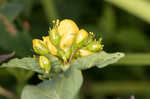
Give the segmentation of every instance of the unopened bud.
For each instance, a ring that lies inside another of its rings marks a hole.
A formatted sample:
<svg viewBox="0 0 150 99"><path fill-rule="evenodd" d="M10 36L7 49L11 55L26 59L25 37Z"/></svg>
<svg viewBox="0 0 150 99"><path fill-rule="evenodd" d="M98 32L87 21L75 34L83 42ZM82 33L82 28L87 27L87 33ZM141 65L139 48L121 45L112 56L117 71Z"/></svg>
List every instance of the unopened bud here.
<svg viewBox="0 0 150 99"><path fill-rule="evenodd" d="M86 30L82 29L80 30L79 31L77 34L75 43L78 44L84 40L88 38L88 32Z"/></svg>
<svg viewBox="0 0 150 99"><path fill-rule="evenodd" d="M48 49L42 40L37 39L33 39L33 48L36 53L42 55L48 54Z"/></svg>
<svg viewBox="0 0 150 99"><path fill-rule="evenodd" d="M40 67L45 70L46 73L49 73L51 69L50 61L48 60L49 59L44 56L40 56L39 59Z"/></svg>
<svg viewBox="0 0 150 99"><path fill-rule="evenodd" d="M75 22L69 19L65 19L61 21L60 22L58 27L58 31L61 37L62 36L65 34L76 34L79 30L79 29Z"/></svg>

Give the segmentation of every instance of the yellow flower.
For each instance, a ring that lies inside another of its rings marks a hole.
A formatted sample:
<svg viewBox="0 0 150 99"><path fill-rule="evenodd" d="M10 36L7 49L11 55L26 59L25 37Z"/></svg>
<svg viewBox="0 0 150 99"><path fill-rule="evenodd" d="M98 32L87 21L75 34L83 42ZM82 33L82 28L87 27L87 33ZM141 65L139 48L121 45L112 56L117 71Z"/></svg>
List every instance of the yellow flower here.
<svg viewBox="0 0 150 99"><path fill-rule="evenodd" d="M47 45L48 49L52 55L57 55L57 51L56 47L52 44L49 38L49 36L44 36L46 37L43 37L44 44Z"/></svg>
<svg viewBox="0 0 150 99"><path fill-rule="evenodd" d="M63 20L59 23L58 30L60 36L63 36L65 34L76 34L79 30L79 29L75 22L69 19L65 19Z"/></svg>
<svg viewBox="0 0 150 99"><path fill-rule="evenodd" d="M48 50L46 46L42 40L37 39L33 39L33 48L36 53L42 55L48 54Z"/></svg>

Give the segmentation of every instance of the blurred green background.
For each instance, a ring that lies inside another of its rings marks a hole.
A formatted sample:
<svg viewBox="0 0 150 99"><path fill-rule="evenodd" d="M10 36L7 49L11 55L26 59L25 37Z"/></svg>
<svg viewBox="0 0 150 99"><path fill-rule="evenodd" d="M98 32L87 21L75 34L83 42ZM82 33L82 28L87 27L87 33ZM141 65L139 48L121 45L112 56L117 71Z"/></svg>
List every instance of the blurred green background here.
<svg viewBox="0 0 150 99"><path fill-rule="evenodd" d="M150 80L149 76L150 64L150 33L150 0L0 0L0 65L5 61L1 61L9 58L13 56L14 57L23 58L21 57L33 56L32 43L32 38L41 38L41 36L46 35L48 30L51 25L51 21L55 19L61 19L68 18L73 20L77 23L80 28L84 28L88 30L88 32L94 32L97 38L101 37L103 38L104 50L108 52L114 52L118 51L126 53L126 57L121 60L117 63L101 69L93 68L82 72L83 73L85 80L78 97L75 99L134 99L134 97L130 97L135 95L135 99L150 99ZM35 73L21 69L0 69L0 99L19 99L20 94L23 87L27 84L36 84L41 82L38 78L36 73ZM15 56L14 53L11 52L15 52Z"/></svg>

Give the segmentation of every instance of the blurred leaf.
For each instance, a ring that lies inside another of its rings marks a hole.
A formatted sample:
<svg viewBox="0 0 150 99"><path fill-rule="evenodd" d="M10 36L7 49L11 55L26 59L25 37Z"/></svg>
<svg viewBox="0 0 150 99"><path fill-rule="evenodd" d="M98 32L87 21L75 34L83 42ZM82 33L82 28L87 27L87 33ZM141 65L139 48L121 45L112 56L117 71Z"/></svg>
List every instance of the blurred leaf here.
<svg viewBox="0 0 150 99"><path fill-rule="evenodd" d="M74 21L79 22L80 19L81 21L81 17L82 17L86 18L85 17L89 19L92 19L91 16L94 16L92 15L96 13L94 11L96 10L93 11L89 8L88 3L90 6L90 2L87 1L86 4L84 0L70 0L72 1L68 0L52 0L54 3L56 10L58 14L58 17L61 18L67 18L74 19ZM87 16L89 17L86 17Z"/></svg>
<svg viewBox="0 0 150 99"><path fill-rule="evenodd" d="M118 53L113 53L109 54L103 51L103 52L98 53L94 54L84 57L82 57L78 59L71 64L71 66L77 67L79 69L86 69L90 68L94 66L97 66L98 68L102 68L110 64L112 64L116 62L121 58L125 56L124 55L123 53L116 52Z"/></svg>
<svg viewBox="0 0 150 99"><path fill-rule="evenodd" d="M48 19L49 21L49 17L51 21L56 19L57 17L58 19L57 11L54 4L54 0L41 0L41 5L42 3L43 8Z"/></svg>
<svg viewBox="0 0 150 99"><path fill-rule="evenodd" d="M138 50L144 51L149 50L149 41L145 34L143 32L135 28L123 28L125 29L120 29L120 30L116 37L117 43L121 44L119 45L121 46L125 49L128 50L132 50L136 51L136 50L140 51Z"/></svg>
<svg viewBox="0 0 150 99"><path fill-rule="evenodd" d="M32 10L35 0L19 0L17 1L23 5L23 7L24 13L28 16L29 16Z"/></svg>
<svg viewBox="0 0 150 99"><path fill-rule="evenodd" d="M5 1L4 0L0 0L0 7L3 6L3 5Z"/></svg>
<svg viewBox="0 0 150 99"><path fill-rule="evenodd" d="M133 14L138 17L141 18L141 19L146 21L150 23L150 2L149 2L145 0L104 0L106 1L113 4L118 7L120 7L120 8L125 10L132 14Z"/></svg>
<svg viewBox="0 0 150 99"><path fill-rule="evenodd" d="M0 55L0 63L1 63L6 60L14 56L15 54L15 52L13 52L9 54Z"/></svg>
<svg viewBox="0 0 150 99"><path fill-rule="evenodd" d="M107 38L112 38L114 35L114 33L116 29L116 18L115 13L112 7L107 5L105 7L104 5L104 10L102 15L99 20L99 26L102 33L103 31L103 39L104 37Z"/></svg>
<svg viewBox="0 0 150 99"><path fill-rule="evenodd" d="M34 5L36 1L39 1L37 0L11 0L10 4L11 3L17 3L21 5L22 7L22 9L25 15L29 16L32 10L33 6Z"/></svg>
<svg viewBox="0 0 150 99"><path fill-rule="evenodd" d="M116 27L117 28L116 24L117 26L116 22L117 23L115 11L112 7L113 6L108 5L104 5L104 9L101 16L100 17L98 21L98 28L101 33L101 35L103 39L106 49L108 45L109 49L111 47L115 40L114 39L114 38L116 35L116 29L117 31Z"/></svg>
<svg viewBox="0 0 150 99"><path fill-rule="evenodd" d="M82 76L81 71L74 68L71 68L71 69L67 71L63 74L59 75L54 78L50 80L45 81L40 84L37 86L33 86L29 85L25 87L22 93L21 99L73 99L79 90L83 80Z"/></svg>
<svg viewBox="0 0 150 99"><path fill-rule="evenodd" d="M16 52L16 56L27 56L31 54L31 51L29 51L32 47L32 42L31 38L29 34L25 32L26 33L16 30L16 29L13 24L12 24L8 21L6 17L1 14L0 15L0 28L1 26L0 33L0 40L1 40L0 44L1 48L3 48L5 50L10 51L14 51Z"/></svg>
<svg viewBox="0 0 150 99"><path fill-rule="evenodd" d="M117 95L126 95L124 94L128 95L133 93L138 95L141 94L149 94L150 90L150 87L149 82L144 82L132 81L134 82L128 81L123 81L117 82L119 81L113 82L114 81L110 81L108 82L101 82L91 83L90 90L89 92L94 95L98 95L98 96L102 95L115 94L117 93ZM145 99L147 98L142 98ZM87 91L86 89L85 91Z"/></svg>
<svg viewBox="0 0 150 99"><path fill-rule="evenodd" d="M25 69L16 68L12 69L13 68L7 68L7 71L16 78L19 84L25 84L30 77L34 74L34 72L25 70Z"/></svg>
<svg viewBox="0 0 150 99"><path fill-rule="evenodd" d="M22 6L20 4L16 3L7 3L2 7L0 9L0 13L1 13L5 16L6 16L8 20L12 22L12 21L16 19L16 17L20 14L22 10Z"/></svg>
<svg viewBox="0 0 150 99"><path fill-rule="evenodd" d="M121 60L116 63L116 64L127 65L137 66L146 65L150 65L150 60L149 62L150 58L150 53L127 53L126 56L127 57L125 57Z"/></svg>

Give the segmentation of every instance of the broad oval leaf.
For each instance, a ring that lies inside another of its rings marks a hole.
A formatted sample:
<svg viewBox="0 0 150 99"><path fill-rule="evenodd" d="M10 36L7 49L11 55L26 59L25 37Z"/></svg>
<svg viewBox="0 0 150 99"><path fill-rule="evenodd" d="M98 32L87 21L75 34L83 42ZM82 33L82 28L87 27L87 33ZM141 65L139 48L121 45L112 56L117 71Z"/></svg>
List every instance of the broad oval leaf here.
<svg viewBox="0 0 150 99"><path fill-rule="evenodd" d="M11 60L7 63L2 64L0 67L16 68L21 68L33 71L40 73L41 73L45 72L41 69L40 70L40 66L38 60L39 59L28 57L27 57L20 59L16 58Z"/></svg>
<svg viewBox="0 0 150 99"><path fill-rule="evenodd" d="M88 69L94 66L97 66L98 68L102 68L110 64L112 64L116 62L121 58L124 57L124 54L119 52L114 53L110 53L110 54L103 51L103 52L98 53L83 57L80 58L71 63L71 66L75 67L79 69L84 69L82 70L87 69Z"/></svg>
<svg viewBox="0 0 150 99"><path fill-rule="evenodd" d="M44 70L41 69L40 66L38 58L25 57L25 58L20 59L16 58L11 60L7 63L2 64L0 67L1 67L4 68L2 67L15 68L21 68L29 70L43 74L45 74ZM48 60L51 60L51 65L53 69L52 73L53 72L58 72L56 73L61 72L60 70L60 66L62 65L58 59L57 57L50 55L46 56L50 59Z"/></svg>
<svg viewBox="0 0 150 99"><path fill-rule="evenodd" d="M73 99L79 90L82 84L83 79L82 76L81 71L75 68L70 68L69 70L62 74L58 75L52 79L50 80L45 81L36 86L30 85L26 86L23 91L22 94L21 99Z"/></svg>

